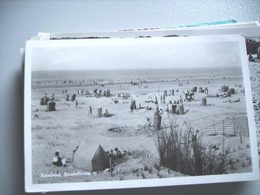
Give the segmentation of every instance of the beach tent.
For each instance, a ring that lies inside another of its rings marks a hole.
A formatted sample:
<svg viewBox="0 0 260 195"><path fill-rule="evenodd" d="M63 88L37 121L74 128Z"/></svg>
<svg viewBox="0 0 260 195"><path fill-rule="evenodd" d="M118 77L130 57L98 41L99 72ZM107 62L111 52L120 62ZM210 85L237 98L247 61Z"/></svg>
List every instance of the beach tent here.
<svg viewBox="0 0 260 195"><path fill-rule="evenodd" d="M47 105L47 111L55 111L56 110L55 106L56 104L53 100L52 102L48 102Z"/></svg>
<svg viewBox="0 0 260 195"><path fill-rule="evenodd" d="M92 159L92 171L101 171L109 167L109 161L108 157L106 153L102 147L103 146L99 145Z"/></svg>
<svg viewBox="0 0 260 195"><path fill-rule="evenodd" d="M73 165L78 168L89 172L92 172L92 162L93 158L95 161L96 157L103 153L102 150L104 151L103 147L99 146L99 145L94 143L92 140L88 140L85 144L84 142L80 144L78 149L74 156ZM101 147L102 149L99 148ZM95 162L94 163L95 165Z"/></svg>

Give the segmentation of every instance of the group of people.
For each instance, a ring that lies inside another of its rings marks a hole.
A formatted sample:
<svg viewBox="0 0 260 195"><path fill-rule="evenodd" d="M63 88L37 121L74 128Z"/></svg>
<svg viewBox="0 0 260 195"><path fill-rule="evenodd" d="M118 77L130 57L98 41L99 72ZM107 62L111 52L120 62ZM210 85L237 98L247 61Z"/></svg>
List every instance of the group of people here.
<svg viewBox="0 0 260 195"><path fill-rule="evenodd" d="M99 90L96 88L93 90L95 97L99 97L103 96L106 97L110 97L111 95L109 88L108 90L103 90L103 92L100 88Z"/></svg>
<svg viewBox="0 0 260 195"><path fill-rule="evenodd" d="M110 157L111 159L112 160L121 159L123 156L123 154L117 147L113 150L112 148L111 150L106 152L106 153L109 159Z"/></svg>
<svg viewBox="0 0 260 195"><path fill-rule="evenodd" d="M49 101L55 101L55 93L52 93L51 98L49 98L47 93L45 93L44 97L41 98L40 105L47 105Z"/></svg>

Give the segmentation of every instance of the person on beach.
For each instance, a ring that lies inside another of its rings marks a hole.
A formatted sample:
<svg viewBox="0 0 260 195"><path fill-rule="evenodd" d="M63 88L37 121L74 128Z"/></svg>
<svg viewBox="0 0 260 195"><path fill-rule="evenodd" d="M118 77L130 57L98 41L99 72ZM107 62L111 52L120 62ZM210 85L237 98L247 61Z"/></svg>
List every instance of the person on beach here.
<svg viewBox="0 0 260 195"><path fill-rule="evenodd" d="M89 106L89 115L92 115L92 108L93 107Z"/></svg>
<svg viewBox="0 0 260 195"><path fill-rule="evenodd" d="M182 96L180 96L180 99L178 104L181 103L182 105L183 101Z"/></svg>
<svg viewBox="0 0 260 195"><path fill-rule="evenodd" d="M122 157L122 152L117 148L115 148L116 158L119 159Z"/></svg>
<svg viewBox="0 0 260 195"><path fill-rule="evenodd" d="M159 107L157 105L156 110L154 114L156 115L159 115L160 113Z"/></svg>
<svg viewBox="0 0 260 195"><path fill-rule="evenodd" d="M166 113L169 113L170 111L168 105L167 105L166 109Z"/></svg>
<svg viewBox="0 0 260 195"><path fill-rule="evenodd" d="M45 93L44 100L44 105L48 105L47 104L49 100L48 95L47 97L47 93Z"/></svg>
<svg viewBox="0 0 260 195"><path fill-rule="evenodd" d="M52 101L56 100L55 99L55 93L52 93Z"/></svg>
<svg viewBox="0 0 260 195"><path fill-rule="evenodd" d="M204 90L205 94L208 94L208 89L207 86Z"/></svg>
<svg viewBox="0 0 260 195"><path fill-rule="evenodd" d="M109 117L109 113L107 109L106 108L104 115L105 117Z"/></svg>
<svg viewBox="0 0 260 195"><path fill-rule="evenodd" d="M60 167L62 166L64 167L72 163L74 159L74 156L79 147L79 145L73 150L72 155L72 157L70 158L61 158L59 152L57 151L55 152L55 156L53 158L53 162L52 160L53 165Z"/></svg>
<svg viewBox="0 0 260 195"><path fill-rule="evenodd" d="M60 166L58 167L63 166L63 162L61 157L60 156L58 150L57 152L56 150L55 155L53 158L53 165Z"/></svg>
<svg viewBox="0 0 260 195"><path fill-rule="evenodd" d="M255 62L255 59L253 58L251 53L250 52L248 60L251 62Z"/></svg>
<svg viewBox="0 0 260 195"><path fill-rule="evenodd" d="M155 95L155 104L158 105L157 95L156 97Z"/></svg>
<svg viewBox="0 0 260 195"><path fill-rule="evenodd" d="M77 109L78 106L78 101L76 99L75 103Z"/></svg>
<svg viewBox="0 0 260 195"><path fill-rule="evenodd" d="M133 114L134 106L133 100L130 105L130 113Z"/></svg>
<svg viewBox="0 0 260 195"><path fill-rule="evenodd" d="M66 101L69 101L70 97L68 93L66 96Z"/></svg>
<svg viewBox="0 0 260 195"><path fill-rule="evenodd" d="M160 116L161 115L163 114L163 110L161 108L159 111Z"/></svg>

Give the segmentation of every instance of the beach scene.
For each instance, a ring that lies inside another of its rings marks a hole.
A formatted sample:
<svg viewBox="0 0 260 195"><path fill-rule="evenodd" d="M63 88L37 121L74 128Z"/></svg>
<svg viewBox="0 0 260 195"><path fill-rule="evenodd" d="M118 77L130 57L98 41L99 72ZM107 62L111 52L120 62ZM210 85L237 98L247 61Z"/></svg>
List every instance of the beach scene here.
<svg viewBox="0 0 260 195"><path fill-rule="evenodd" d="M234 42L228 42L192 44L173 44L171 38L165 40L152 42L133 39L131 46L124 42L116 44L109 40L104 46L66 47L37 48L33 50L31 82L31 119L32 151L32 179L34 184L126 180L164 178L241 173L252 172L252 163L250 138L244 82L239 50Z"/></svg>

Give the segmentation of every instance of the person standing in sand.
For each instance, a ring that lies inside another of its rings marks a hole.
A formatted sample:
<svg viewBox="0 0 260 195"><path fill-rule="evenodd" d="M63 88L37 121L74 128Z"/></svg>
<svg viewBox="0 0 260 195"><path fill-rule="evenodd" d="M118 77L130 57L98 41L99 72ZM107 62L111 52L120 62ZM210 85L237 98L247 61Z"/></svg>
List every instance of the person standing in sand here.
<svg viewBox="0 0 260 195"><path fill-rule="evenodd" d="M89 106L89 115L92 115L92 108L93 107Z"/></svg>
<svg viewBox="0 0 260 195"><path fill-rule="evenodd" d="M52 101L56 100L55 99L55 93L52 93Z"/></svg>
<svg viewBox="0 0 260 195"><path fill-rule="evenodd" d="M133 114L134 107L133 102L131 102L130 109L130 114Z"/></svg>

